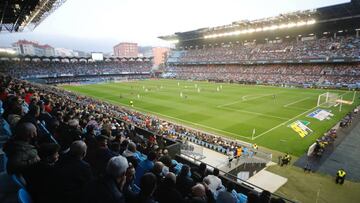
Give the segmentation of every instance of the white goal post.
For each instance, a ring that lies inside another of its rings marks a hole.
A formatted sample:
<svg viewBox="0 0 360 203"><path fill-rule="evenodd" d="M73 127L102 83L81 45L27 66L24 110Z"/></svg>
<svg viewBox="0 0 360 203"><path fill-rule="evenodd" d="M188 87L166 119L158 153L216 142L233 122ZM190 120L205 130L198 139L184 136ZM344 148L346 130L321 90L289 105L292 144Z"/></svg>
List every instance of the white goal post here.
<svg viewBox="0 0 360 203"><path fill-rule="evenodd" d="M317 106L327 107L331 107L335 105L336 105L338 98L339 100L339 95L337 93L333 93L327 92L326 93L320 94L318 97Z"/></svg>
<svg viewBox="0 0 360 203"><path fill-rule="evenodd" d="M352 101L344 100L343 101L343 96L336 93L327 92L319 95L318 97L317 106L328 107L328 108L340 104L340 109L342 104L346 104L350 105L353 104L355 97L356 93L354 90L354 93Z"/></svg>

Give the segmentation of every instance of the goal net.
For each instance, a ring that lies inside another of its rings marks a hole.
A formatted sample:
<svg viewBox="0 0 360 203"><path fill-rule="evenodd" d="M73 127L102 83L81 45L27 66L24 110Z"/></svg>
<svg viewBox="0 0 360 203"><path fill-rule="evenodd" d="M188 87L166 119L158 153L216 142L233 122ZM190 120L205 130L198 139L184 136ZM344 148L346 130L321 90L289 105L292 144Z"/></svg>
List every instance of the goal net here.
<svg viewBox="0 0 360 203"><path fill-rule="evenodd" d="M336 105L339 99L340 99L338 94L337 93L333 93L328 92L321 94L318 97L317 106L326 107L328 108Z"/></svg>

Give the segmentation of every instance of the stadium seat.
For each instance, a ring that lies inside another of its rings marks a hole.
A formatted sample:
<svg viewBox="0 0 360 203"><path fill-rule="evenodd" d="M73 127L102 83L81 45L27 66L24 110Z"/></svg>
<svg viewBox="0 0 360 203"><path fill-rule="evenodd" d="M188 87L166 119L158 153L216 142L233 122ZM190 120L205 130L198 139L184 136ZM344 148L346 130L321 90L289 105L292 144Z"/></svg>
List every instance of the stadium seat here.
<svg viewBox="0 0 360 203"><path fill-rule="evenodd" d="M233 196L235 196L237 200L237 203L246 203L247 201L247 196L241 193L237 193L237 191L233 190L231 191L233 192L231 192Z"/></svg>
<svg viewBox="0 0 360 203"><path fill-rule="evenodd" d="M58 143L54 137L52 135L46 128L43 124L43 123L40 122L39 124L40 130L41 131L48 136L51 141L56 144L58 144Z"/></svg>
<svg viewBox="0 0 360 203"><path fill-rule="evenodd" d="M23 188L21 188L18 192L18 201L21 203L31 203L33 202L31 197L29 193Z"/></svg>
<svg viewBox="0 0 360 203"><path fill-rule="evenodd" d="M19 187L24 188L25 188L26 184L26 182L24 178L23 179L22 175L18 175L15 174L11 175L12 179Z"/></svg>

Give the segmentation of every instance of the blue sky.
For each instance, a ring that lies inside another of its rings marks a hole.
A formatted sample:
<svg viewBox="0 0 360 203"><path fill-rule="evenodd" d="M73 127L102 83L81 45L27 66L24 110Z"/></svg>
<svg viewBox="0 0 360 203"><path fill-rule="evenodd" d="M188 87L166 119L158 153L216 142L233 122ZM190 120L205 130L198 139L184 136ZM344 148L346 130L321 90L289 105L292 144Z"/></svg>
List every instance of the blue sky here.
<svg viewBox="0 0 360 203"><path fill-rule="evenodd" d="M250 20L260 18L273 16L292 11L311 9L350 1L348 0L230 0L179 0L175 1L171 0L67 0L63 5L40 24L34 31L30 32L11 34L0 34L0 47L9 46L19 39L27 39L49 44L55 47L61 47L86 51L96 51L111 52L114 45L122 41L136 42L140 45L145 46L163 46L168 44L157 38L158 36L171 34L201 28L229 24L234 21L246 19Z"/></svg>

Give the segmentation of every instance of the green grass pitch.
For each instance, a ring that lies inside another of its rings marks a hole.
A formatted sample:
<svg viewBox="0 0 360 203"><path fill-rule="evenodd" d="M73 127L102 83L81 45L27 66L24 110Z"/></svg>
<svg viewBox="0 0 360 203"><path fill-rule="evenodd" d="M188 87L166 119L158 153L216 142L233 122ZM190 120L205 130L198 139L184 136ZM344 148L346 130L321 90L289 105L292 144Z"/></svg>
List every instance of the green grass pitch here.
<svg viewBox="0 0 360 203"><path fill-rule="evenodd" d="M330 108L334 115L331 120L320 121L306 116L317 109L316 104L319 95L329 90L287 88L264 86L216 83L193 81L167 80L144 80L118 83L107 83L91 85L71 86L63 86L65 89L101 100L128 107L143 112L190 127L195 128L218 135L253 143L275 150L290 153L297 156L302 155L315 140L339 121L348 112L360 103L357 95L353 105L342 105L342 111L339 113L339 106ZM308 126L314 132L303 139L287 125L297 120L303 120L311 122ZM331 90L343 96L343 100L352 100L353 92L349 91ZM130 101L134 101L134 107L130 107Z"/></svg>

